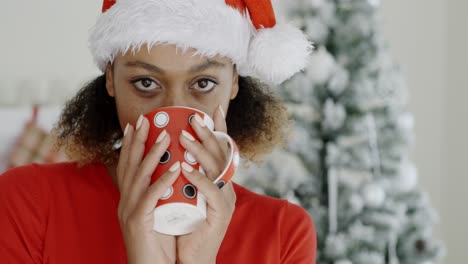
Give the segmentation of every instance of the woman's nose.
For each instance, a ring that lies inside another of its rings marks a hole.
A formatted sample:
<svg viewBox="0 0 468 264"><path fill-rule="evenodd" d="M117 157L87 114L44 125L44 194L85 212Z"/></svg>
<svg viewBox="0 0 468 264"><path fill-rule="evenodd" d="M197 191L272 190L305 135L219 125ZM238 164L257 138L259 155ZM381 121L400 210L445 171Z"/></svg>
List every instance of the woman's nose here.
<svg viewBox="0 0 468 264"><path fill-rule="evenodd" d="M161 100L162 107L175 106L189 106L190 102L188 95L186 95L183 91L183 89L179 89L173 88L169 90L171 91L166 92L164 97L162 101Z"/></svg>

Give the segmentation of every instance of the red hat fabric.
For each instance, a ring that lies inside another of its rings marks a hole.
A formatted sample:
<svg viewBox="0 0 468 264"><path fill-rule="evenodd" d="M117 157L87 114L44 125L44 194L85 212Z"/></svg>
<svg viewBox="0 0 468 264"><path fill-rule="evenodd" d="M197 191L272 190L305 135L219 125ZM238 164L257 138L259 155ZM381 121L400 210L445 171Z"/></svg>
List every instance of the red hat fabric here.
<svg viewBox="0 0 468 264"><path fill-rule="evenodd" d="M210 57L216 55L226 56L236 63L240 76L251 76L270 84L279 84L288 79L305 67L313 47L303 32L289 24L278 24L275 15L271 0L104 0L101 14L91 31L89 40L91 52L99 68L104 72L106 64L112 61L118 52L125 53L130 49L134 51L147 44L148 50L153 44L164 43L173 44L183 49L192 48L196 49L198 54Z"/></svg>
<svg viewBox="0 0 468 264"><path fill-rule="evenodd" d="M116 1L114 0L104 0L103 3L102 12L104 13L106 11L114 5Z"/></svg>
<svg viewBox="0 0 468 264"><path fill-rule="evenodd" d="M276 20L275 15L272 4L270 0L244 0L245 3L248 9L249 14L253 24L258 31L262 28L273 28L276 24Z"/></svg>

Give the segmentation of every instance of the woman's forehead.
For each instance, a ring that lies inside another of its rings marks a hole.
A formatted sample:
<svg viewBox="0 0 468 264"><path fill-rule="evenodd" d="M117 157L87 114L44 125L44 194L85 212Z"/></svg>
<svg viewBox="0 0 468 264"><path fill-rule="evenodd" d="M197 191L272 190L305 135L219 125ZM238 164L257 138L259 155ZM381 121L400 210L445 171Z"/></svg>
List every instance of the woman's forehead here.
<svg viewBox="0 0 468 264"><path fill-rule="evenodd" d="M232 65L232 60L223 56L217 55L209 57L198 54L196 49L190 48L184 50L171 44L155 44L149 50L146 44L138 50L134 51L130 50L124 54L117 55L114 62L118 61L122 64L134 63L135 62L142 62L161 66L169 69L174 67L180 70L185 68L189 69L196 65L206 64L207 61L213 64L223 65L227 66Z"/></svg>

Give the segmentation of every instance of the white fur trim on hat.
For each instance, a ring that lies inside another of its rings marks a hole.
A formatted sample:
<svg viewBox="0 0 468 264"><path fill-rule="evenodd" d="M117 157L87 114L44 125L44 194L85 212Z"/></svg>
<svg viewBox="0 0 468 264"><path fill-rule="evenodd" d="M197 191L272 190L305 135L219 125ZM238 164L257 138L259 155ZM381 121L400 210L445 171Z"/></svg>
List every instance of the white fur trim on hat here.
<svg viewBox="0 0 468 264"><path fill-rule="evenodd" d="M288 24L276 24L274 28L261 29L253 39L250 45L249 54L247 59L250 65L251 70L255 76L272 84L279 84L285 81L304 68L308 62L308 55L312 52L313 48L312 42L308 41L304 33L300 30Z"/></svg>
<svg viewBox="0 0 468 264"><path fill-rule="evenodd" d="M250 25L241 12L225 4L225 0L119 0L108 10L99 16L95 26L91 30L89 40L89 46L95 61L101 71L105 71L106 64L113 61L118 52L124 54L130 50L134 51L138 50L145 44L150 48L155 44L173 44L184 50L191 48L197 49L195 54L210 57L217 55L225 56L231 59L242 71L245 66L251 35Z"/></svg>
<svg viewBox="0 0 468 264"><path fill-rule="evenodd" d="M262 28L257 32L247 14L229 5L223 0L117 0L112 6L99 16L95 25L90 31L89 40L89 47L96 63L100 70L104 72L108 62L113 62L118 53L125 54L130 50L136 52L145 44L149 51L154 44L173 44L185 51L189 48L195 48L195 55L210 57L218 55L230 58L237 67L239 75L256 77L265 82L272 84L279 84L288 79L301 70L306 66L307 58L312 50L312 43L308 41L303 32L289 24L277 24L270 28Z"/></svg>

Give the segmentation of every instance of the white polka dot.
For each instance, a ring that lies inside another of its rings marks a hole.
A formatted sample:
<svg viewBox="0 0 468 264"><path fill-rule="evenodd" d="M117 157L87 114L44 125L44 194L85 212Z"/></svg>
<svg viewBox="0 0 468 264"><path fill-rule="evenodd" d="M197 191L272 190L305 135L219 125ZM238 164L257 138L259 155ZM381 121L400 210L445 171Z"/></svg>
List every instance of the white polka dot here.
<svg viewBox="0 0 468 264"><path fill-rule="evenodd" d="M197 161L190 152L186 151L184 155L185 159L188 163L193 165L197 163Z"/></svg>
<svg viewBox="0 0 468 264"><path fill-rule="evenodd" d="M172 187L168 188L164 195L160 198L164 200L165 200L172 196L173 192L173 187L171 186Z"/></svg>
<svg viewBox="0 0 468 264"><path fill-rule="evenodd" d="M189 124L191 125L192 123L192 119L194 118L195 114L191 114L188 119Z"/></svg>
<svg viewBox="0 0 468 264"><path fill-rule="evenodd" d="M216 184L220 190L223 186L224 188L225 182L224 180L223 180L221 180L217 183Z"/></svg>
<svg viewBox="0 0 468 264"><path fill-rule="evenodd" d="M122 146L122 139L119 139L114 143L113 148L115 150L120 149Z"/></svg>
<svg viewBox="0 0 468 264"><path fill-rule="evenodd" d="M169 120L169 115L165 112L159 112L154 118L154 124L155 126L160 128L164 127L168 124Z"/></svg>
<svg viewBox="0 0 468 264"><path fill-rule="evenodd" d="M168 163L171 159L171 152L168 150L166 150L165 154L161 157L160 162L160 164L164 164Z"/></svg>
<svg viewBox="0 0 468 264"><path fill-rule="evenodd" d="M194 185L190 184L188 184L183 187L183 193L187 198L192 199L196 197L197 193L197 191Z"/></svg>

